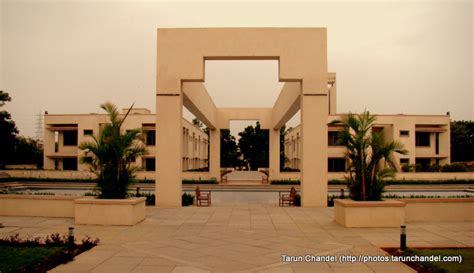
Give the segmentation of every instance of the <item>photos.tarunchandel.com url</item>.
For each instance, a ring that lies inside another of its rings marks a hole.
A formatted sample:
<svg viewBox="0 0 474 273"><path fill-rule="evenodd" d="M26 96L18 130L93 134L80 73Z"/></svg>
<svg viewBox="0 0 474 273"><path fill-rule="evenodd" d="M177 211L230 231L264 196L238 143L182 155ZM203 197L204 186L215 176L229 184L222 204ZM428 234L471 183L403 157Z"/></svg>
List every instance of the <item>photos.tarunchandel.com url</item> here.
<svg viewBox="0 0 474 273"><path fill-rule="evenodd" d="M408 256L396 256L374 255L323 255L321 256L308 254L304 255L290 255L282 254L281 256L283 262L329 262L350 263L354 263L359 262L363 263L372 262L447 262L462 263L462 255L446 256L439 255L421 256L416 255Z"/></svg>

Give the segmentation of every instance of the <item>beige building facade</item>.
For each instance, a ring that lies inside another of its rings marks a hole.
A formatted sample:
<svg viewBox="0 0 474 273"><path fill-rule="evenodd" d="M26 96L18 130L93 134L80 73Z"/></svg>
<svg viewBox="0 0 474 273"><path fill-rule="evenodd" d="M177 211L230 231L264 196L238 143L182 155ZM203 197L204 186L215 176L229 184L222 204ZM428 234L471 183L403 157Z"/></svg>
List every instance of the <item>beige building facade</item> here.
<svg viewBox="0 0 474 273"><path fill-rule="evenodd" d="M44 123L45 123L44 134L44 169L49 170L73 170L86 171L90 169L87 165L81 164L80 159L85 154L78 147L83 141L93 141L92 136L97 137L102 128L109 123L108 114L45 114ZM133 109L122 126L122 130L138 129L142 129L142 140L147 149L148 154L136 159L134 164L139 167L144 171L154 172L156 167L156 158L159 154L156 148L156 122L155 114L151 113L148 109ZM182 126L182 165L183 171L199 170L207 168L208 164L208 136L198 127L183 119L181 122ZM124 108L123 115L128 110Z"/></svg>
<svg viewBox="0 0 474 273"><path fill-rule="evenodd" d="M394 154L397 170L400 171L403 164L411 164L431 165L436 164L442 165L450 163L450 120L448 115L401 115L376 115L376 122L373 129L383 133L384 138L387 142L395 140L402 143L408 152L406 155ZM338 133L343 129L338 126L328 125L327 137L328 137L328 172L344 172L348 164L345 158L346 148L338 144ZM285 138L285 167L291 170L299 170L301 162L301 130L299 125L286 133ZM332 121L342 119L345 114L328 115L328 124Z"/></svg>

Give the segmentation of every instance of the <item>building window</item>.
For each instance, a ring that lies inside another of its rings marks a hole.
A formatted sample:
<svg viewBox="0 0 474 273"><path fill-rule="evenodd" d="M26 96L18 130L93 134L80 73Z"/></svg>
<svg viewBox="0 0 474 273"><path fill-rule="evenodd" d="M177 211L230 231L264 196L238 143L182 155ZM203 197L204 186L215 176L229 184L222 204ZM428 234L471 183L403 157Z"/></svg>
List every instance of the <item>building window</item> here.
<svg viewBox="0 0 474 273"><path fill-rule="evenodd" d="M88 135L93 135L93 130L91 129L85 129L83 132L83 133L85 136Z"/></svg>
<svg viewBox="0 0 474 273"><path fill-rule="evenodd" d="M431 165L431 159L429 158L416 158L416 165L422 165L420 166L425 167Z"/></svg>
<svg viewBox="0 0 474 273"><path fill-rule="evenodd" d="M409 131L407 130L400 130L400 136L403 137L401 136L408 137L409 135Z"/></svg>
<svg viewBox="0 0 474 273"><path fill-rule="evenodd" d="M423 146L425 147L430 146L430 133L428 132L416 132L416 146Z"/></svg>
<svg viewBox="0 0 474 273"><path fill-rule="evenodd" d="M77 146L78 142L78 140L77 131L64 131L63 136L63 145L66 146Z"/></svg>
<svg viewBox="0 0 474 273"><path fill-rule="evenodd" d="M146 145L149 146L155 146L155 141L156 135L155 130L150 130L146 131Z"/></svg>
<svg viewBox="0 0 474 273"><path fill-rule="evenodd" d="M329 133L328 131L328 145L331 146L341 146L340 142L339 144L340 138L340 132L334 132L330 131Z"/></svg>
<svg viewBox="0 0 474 273"><path fill-rule="evenodd" d="M145 170L148 171L155 171L155 158L146 158L145 161Z"/></svg>
<svg viewBox="0 0 474 273"><path fill-rule="evenodd" d="M63 170L77 170L77 158L63 158Z"/></svg>
<svg viewBox="0 0 474 273"><path fill-rule="evenodd" d="M401 165L408 164L409 164L409 158L400 158L400 163Z"/></svg>
<svg viewBox="0 0 474 273"><path fill-rule="evenodd" d="M384 128L385 127L373 127L372 129L372 133L381 134L383 132Z"/></svg>
<svg viewBox="0 0 474 273"><path fill-rule="evenodd" d="M440 147L439 137L439 133L436 133L435 136L435 152L438 156L439 153Z"/></svg>
<svg viewBox="0 0 474 273"><path fill-rule="evenodd" d="M345 158L328 158L328 172L345 172L346 168L345 167L345 162L346 162Z"/></svg>

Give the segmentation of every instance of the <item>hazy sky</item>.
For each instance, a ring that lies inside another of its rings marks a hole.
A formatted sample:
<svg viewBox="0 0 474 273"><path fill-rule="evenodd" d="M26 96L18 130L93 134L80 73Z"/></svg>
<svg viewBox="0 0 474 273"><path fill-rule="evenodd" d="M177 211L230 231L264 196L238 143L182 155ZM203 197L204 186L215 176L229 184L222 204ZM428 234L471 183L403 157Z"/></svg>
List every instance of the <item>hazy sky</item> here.
<svg viewBox="0 0 474 273"><path fill-rule="evenodd" d="M14 100L4 108L11 113L22 134L34 136L38 112L47 110L51 113L83 113L98 112L100 103L109 100L123 108L134 102L137 107L146 107L155 112L156 29L160 27L328 27L328 70L337 73L337 112L361 111L366 108L379 114L443 114L450 110L453 119L474 119L473 70L473 1L404 1L400 3L375 1L323 2L252 2L231 3L213 2L99 1L2 1L0 5L0 89L10 93ZM212 61L206 63L206 85L217 106L272 106L278 94L281 84L277 82L277 63L272 61L258 62L253 61L239 62Z"/></svg>

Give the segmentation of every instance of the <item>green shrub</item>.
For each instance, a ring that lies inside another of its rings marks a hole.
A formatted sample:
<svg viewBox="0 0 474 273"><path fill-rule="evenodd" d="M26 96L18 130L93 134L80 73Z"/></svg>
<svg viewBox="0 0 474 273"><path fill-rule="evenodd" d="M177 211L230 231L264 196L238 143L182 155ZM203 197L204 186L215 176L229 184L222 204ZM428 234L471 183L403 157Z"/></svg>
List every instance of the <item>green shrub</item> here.
<svg viewBox="0 0 474 273"><path fill-rule="evenodd" d="M296 194L294 200L294 206L300 207L301 205L301 198L300 194Z"/></svg>
<svg viewBox="0 0 474 273"><path fill-rule="evenodd" d="M468 168L464 163L456 162L455 163L443 165L441 170L444 172L467 172L468 170Z"/></svg>
<svg viewBox="0 0 474 273"><path fill-rule="evenodd" d="M424 172L426 170L424 165L420 164L415 164L415 171L418 172Z"/></svg>
<svg viewBox="0 0 474 273"><path fill-rule="evenodd" d="M182 180L182 184L216 184L218 183L216 179L214 178L210 179L204 179L206 180L198 179L184 179Z"/></svg>
<svg viewBox="0 0 474 273"><path fill-rule="evenodd" d="M271 185L300 185L300 181L299 179L297 180L287 179L284 179L280 180L271 180Z"/></svg>
<svg viewBox="0 0 474 273"><path fill-rule="evenodd" d="M432 164L434 165L429 165L426 167L426 171L429 172L440 172L442 167L441 165L437 164Z"/></svg>
<svg viewBox="0 0 474 273"><path fill-rule="evenodd" d="M402 164L401 166L401 170L404 172L409 172L413 170L413 169L412 165L408 164Z"/></svg>
<svg viewBox="0 0 474 273"><path fill-rule="evenodd" d="M186 192L182 194L182 206L188 206L193 204L194 202L194 196L192 194L188 193L187 194Z"/></svg>

